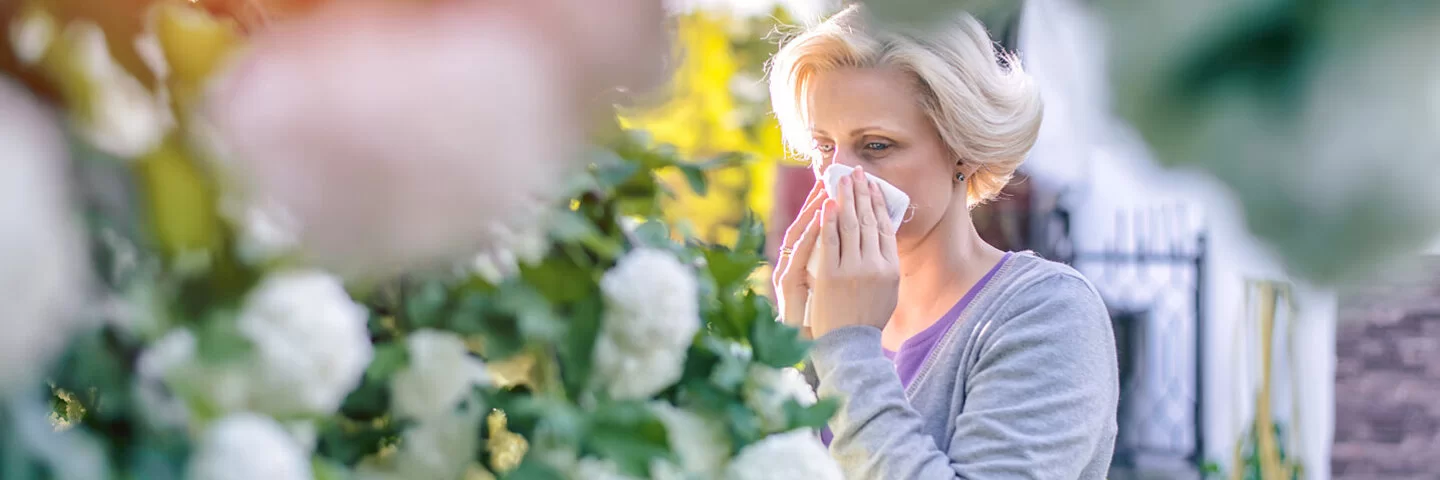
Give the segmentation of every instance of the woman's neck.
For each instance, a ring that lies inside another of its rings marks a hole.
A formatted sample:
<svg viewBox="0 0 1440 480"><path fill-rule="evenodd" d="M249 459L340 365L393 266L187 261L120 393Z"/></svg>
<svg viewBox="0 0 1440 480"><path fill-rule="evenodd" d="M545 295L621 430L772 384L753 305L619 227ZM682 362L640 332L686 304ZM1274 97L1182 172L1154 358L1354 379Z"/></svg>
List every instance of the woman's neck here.
<svg viewBox="0 0 1440 480"><path fill-rule="evenodd" d="M934 323L976 284L1003 257L1004 252L990 245L981 239L967 211L960 211L946 217L926 235L907 246L899 255L901 275L898 304L890 322L895 335L907 338Z"/></svg>

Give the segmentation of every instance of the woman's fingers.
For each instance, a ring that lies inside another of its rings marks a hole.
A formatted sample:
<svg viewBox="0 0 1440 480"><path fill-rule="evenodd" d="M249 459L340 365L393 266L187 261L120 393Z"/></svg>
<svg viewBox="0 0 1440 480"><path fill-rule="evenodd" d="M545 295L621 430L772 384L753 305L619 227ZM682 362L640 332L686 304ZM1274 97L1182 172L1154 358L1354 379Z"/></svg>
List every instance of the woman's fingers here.
<svg viewBox="0 0 1440 480"><path fill-rule="evenodd" d="M871 186L873 209L877 224L879 253L883 258L893 263L898 263L898 253L896 245L895 230L889 215L886 200L878 184L872 182Z"/></svg>
<svg viewBox="0 0 1440 480"><path fill-rule="evenodd" d="M821 216L821 237L818 255L822 255L821 265L836 266L840 260L841 240L839 221L840 202L833 199L827 199L822 207Z"/></svg>
<svg viewBox="0 0 1440 480"><path fill-rule="evenodd" d="M864 173L857 168L852 174L842 177L841 186L837 191L842 198L838 198L838 228L840 245L839 253L841 263L860 259L861 252L860 227L856 210L856 179Z"/></svg>
<svg viewBox="0 0 1440 480"><path fill-rule="evenodd" d="M859 228L860 252L865 257L880 256L880 251L874 203L878 195L874 195L874 182L871 182L862 167L856 169L854 178L855 204Z"/></svg>
<svg viewBox="0 0 1440 480"><path fill-rule="evenodd" d="M780 277L792 262L793 252L798 238L811 220L818 217L816 214L825 196L823 184L817 181L809 193L805 202L796 217L788 227L781 240L772 282L776 290L780 289Z"/></svg>
<svg viewBox="0 0 1440 480"><path fill-rule="evenodd" d="M797 242L789 264L784 272L783 280L789 288L804 286L807 276L806 269L810 259L816 249L816 242L821 230L821 218L816 214L806 226Z"/></svg>
<svg viewBox="0 0 1440 480"><path fill-rule="evenodd" d="M792 223L787 229L783 237L781 244L781 248L794 248L794 242L800 235L805 227L818 209L822 200L825 196L822 182L817 181L808 195L806 200L801 209Z"/></svg>

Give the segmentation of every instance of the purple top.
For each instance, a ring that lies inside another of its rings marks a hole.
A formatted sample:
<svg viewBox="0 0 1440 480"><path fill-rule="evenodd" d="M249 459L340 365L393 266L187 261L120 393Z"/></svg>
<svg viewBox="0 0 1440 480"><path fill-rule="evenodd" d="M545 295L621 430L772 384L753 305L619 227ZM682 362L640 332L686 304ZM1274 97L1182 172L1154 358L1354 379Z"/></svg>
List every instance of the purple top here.
<svg viewBox="0 0 1440 480"><path fill-rule="evenodd" d="M935 323L905 341L897 352L884 350L885 356L894 362L903 387L908 388L916 376L920 367L938 342L957 320L976 295L1011 257L1011 252L1006 252L1000 261L988 272L948 311ZM828 446L832 437L828 426L821 431L822 441Z"/></svg>

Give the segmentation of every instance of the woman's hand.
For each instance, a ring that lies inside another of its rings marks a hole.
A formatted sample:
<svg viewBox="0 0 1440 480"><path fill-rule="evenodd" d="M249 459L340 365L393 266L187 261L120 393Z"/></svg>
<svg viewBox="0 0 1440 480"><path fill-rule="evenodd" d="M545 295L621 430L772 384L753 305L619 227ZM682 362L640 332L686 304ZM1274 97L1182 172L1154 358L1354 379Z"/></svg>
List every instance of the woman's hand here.
<svg viewBox="0 0 1440 480"><path fill-rule="evenodd" d="M807 300L810 293L810 276L806 271L806 265L811 252L814 248L821 229L819 223L819 209L828 197L821 182L817 181L808 196L805 203L794 221L787 229L782 240L779 257L772 278L777 304L782 320L787 324L804 330Z"/></svg>
<svg viewBox="0 0 1440 480"><path fill-rule="evenodd" d="M837 191L838 198L827 200L822 207L820 243L813 251L803 252L807 258L802 258L798 248L793 261L803 265L812 253L821 257L811 286L813 298L809 320L813 335L817 338L833 330L848 326L863 325L884 329L898 302L899 272L897 246L883 197L877 185L869 182L862 169L857 167L851 175L843 177Z"/></svg>

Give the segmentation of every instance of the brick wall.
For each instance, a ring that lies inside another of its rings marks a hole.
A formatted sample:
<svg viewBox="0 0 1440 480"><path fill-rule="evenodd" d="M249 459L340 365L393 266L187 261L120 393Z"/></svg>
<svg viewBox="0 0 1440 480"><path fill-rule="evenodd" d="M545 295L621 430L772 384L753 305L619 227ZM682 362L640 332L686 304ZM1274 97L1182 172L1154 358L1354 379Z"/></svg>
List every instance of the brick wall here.
<svg viewBox="0 0 1440 480"><path fill-rule="evenodd" d="M1426 256L1409 263L1407 268L1346 289L1341 293L1337 342L1335 438L1332 454L1332 474L1334 479L1440 479L1440 257Z"/></svg>

